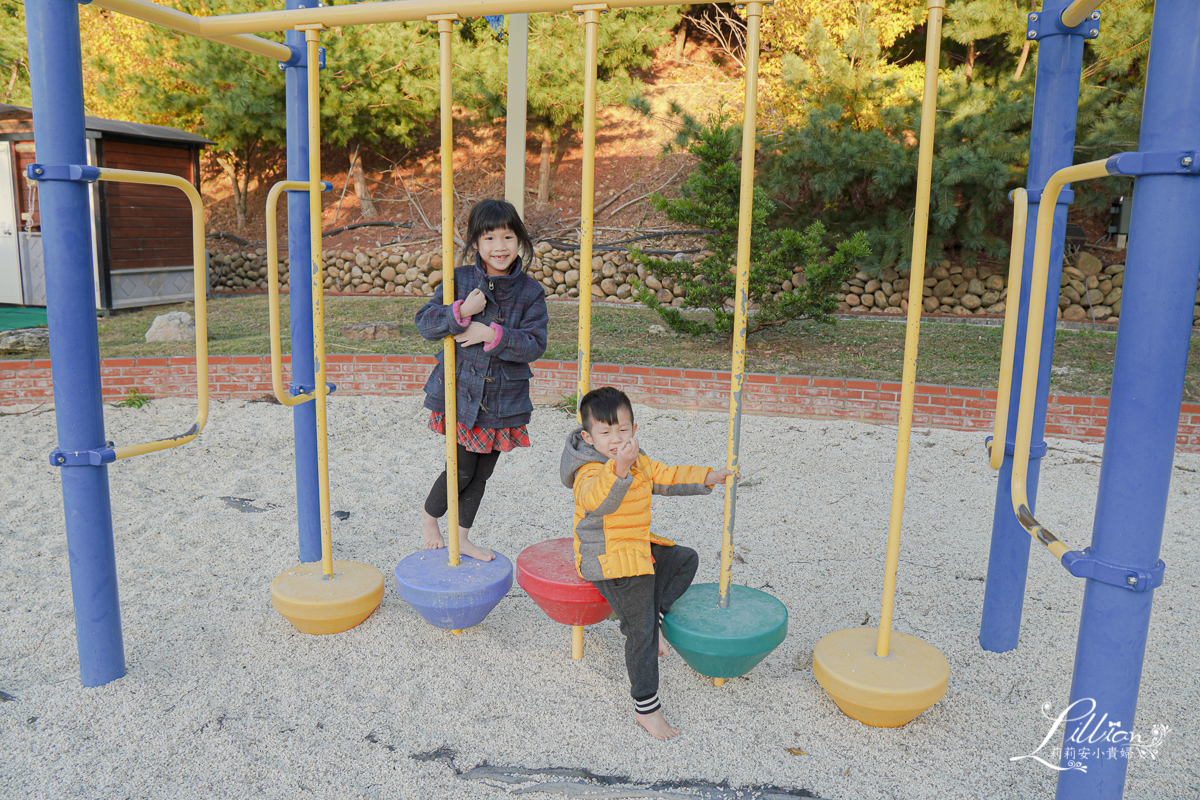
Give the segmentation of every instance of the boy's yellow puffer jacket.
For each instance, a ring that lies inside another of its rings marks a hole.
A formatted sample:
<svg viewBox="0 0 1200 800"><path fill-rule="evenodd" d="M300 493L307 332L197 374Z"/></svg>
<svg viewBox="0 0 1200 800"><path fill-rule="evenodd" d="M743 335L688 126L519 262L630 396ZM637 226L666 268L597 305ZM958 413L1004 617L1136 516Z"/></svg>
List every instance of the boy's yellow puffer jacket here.
<svg viewBox="0 0 1200 800"><path fill-rule="evenodd" d="M581 428L569 435L560 466L560 476L566 486L573 489L575 500L574 529L576 566L580 576L590 581L615 579L654 573L650 544L673 545L671 541L651 533L651 495L690 495L711 493L711 488L703 485L710 468L695 466L667 466L650 458L642 451L624 480L616 476L615 461L602 455L582 439Z"/></svg>

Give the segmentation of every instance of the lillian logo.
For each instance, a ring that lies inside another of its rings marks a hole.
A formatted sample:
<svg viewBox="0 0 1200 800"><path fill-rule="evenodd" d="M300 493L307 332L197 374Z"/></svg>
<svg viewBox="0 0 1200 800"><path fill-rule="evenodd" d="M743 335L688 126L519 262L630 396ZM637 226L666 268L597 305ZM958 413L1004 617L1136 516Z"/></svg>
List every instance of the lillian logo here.
<svg viewBox="0 0 1200 800"><path fill-rule="evenodd" d="M1041 714L1053 723L1038 748L1026 755L1010 757L1010 762L1031 759L1055 771L1087 771L1089 764L1099 765L1104 759L1129 758L1157 759L1158 751L1170 729L1167 725L1154 724L1151 728L1150 741L1144 740L1140 734L1124 730L1120 722L1108 720L1107 712L1097 718L1095 699L1083 698L1072 703L1056 716L1053 715L1053 704L1042 704ZM1082 722L1064 741L1061 748L1049 744L1067 722ZM1056 759L1058 764L1052 763L1048 759Z"/></svg>

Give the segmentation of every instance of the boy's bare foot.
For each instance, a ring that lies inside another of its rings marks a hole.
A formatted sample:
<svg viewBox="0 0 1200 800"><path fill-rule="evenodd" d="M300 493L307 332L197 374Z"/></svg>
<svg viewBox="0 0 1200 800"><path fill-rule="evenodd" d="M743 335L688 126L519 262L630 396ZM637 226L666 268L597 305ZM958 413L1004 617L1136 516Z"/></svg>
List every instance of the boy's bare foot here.
<svg viewBox="0 0 1200 800"><path fill-rule="evenodd" d="M665 658L670 653L660 628L657 636L658 644L658 658Z"/></svg>
<svg viewBox="0 0 1200 800"><path fill-rule="evenodd" d="M663 742L680 734L680 730L668 725L660 709L649 714L639 714L635 712L635 720L654 738Z"/></svg>
<svg viewBox="0 0 1200 800"><path fill-rule="evenodd" d="M424 549L440 549L446 546L443 538L440 532L437 519L433 517L422 509L421 526L422 544Z"/></svg>
<svg viewBox="0 0 1200 800"><path fill-rule="evenodd" d="M459 541L459 547L460 553L480 561L489 561L494 559L495 555L491 550L479 547L469 541L466 534L469 529L460 528Z"/></svg>

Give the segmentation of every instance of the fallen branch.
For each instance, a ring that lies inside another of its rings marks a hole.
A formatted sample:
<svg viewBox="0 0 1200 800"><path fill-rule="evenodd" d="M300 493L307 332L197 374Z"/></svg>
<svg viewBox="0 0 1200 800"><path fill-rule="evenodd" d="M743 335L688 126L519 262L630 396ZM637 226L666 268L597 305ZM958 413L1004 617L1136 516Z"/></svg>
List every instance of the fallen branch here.
<svg viewBox="0 0 1200 800"><path fill-rule="evenodd" d="M687 164L685 161L669 179L656 189L646 193L622 205L607 215L610 218L629 206L634 204L660 191L671 183L678 175Z"/></svg>

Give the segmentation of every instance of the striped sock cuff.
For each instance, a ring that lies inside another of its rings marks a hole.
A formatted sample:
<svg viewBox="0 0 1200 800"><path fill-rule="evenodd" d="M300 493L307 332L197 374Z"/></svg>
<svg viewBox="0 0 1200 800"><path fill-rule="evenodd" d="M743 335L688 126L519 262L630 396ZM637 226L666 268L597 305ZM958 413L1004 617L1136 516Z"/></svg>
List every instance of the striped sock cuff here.
<svg viewBox="0 0 1200 800"><path fill-rule="evenodd" d="M660 710L661 706L657 692L644 698L634 698L636 713L644 715Z"/></svg>

